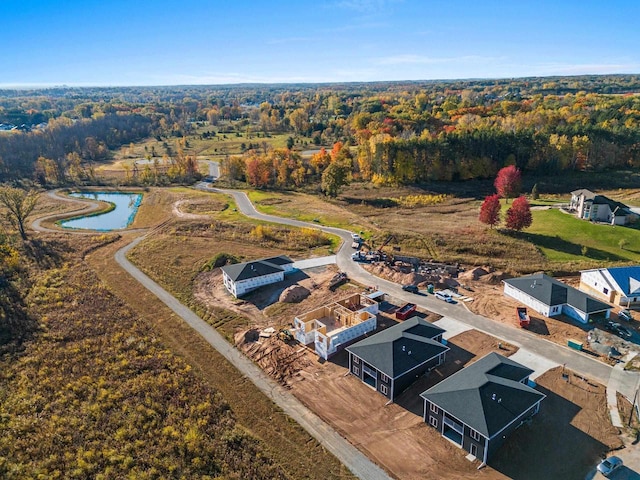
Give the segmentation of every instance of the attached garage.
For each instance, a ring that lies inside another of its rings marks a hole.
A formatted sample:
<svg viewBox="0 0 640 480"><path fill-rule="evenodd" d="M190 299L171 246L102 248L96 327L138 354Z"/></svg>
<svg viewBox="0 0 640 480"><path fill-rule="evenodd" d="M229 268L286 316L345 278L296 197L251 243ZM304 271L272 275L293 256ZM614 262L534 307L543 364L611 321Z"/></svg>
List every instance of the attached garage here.
<svg viewBox="0 0 640 480"><path fill-rule="evenodd" d="M582 323L588 323L592 316L601 316L609 319L611 306L598 300L579 290L567 285L544 274L536 274L527 276L504 280L504 293L543 315L549 317L553 317L560 314L564 314Z"/></svg>

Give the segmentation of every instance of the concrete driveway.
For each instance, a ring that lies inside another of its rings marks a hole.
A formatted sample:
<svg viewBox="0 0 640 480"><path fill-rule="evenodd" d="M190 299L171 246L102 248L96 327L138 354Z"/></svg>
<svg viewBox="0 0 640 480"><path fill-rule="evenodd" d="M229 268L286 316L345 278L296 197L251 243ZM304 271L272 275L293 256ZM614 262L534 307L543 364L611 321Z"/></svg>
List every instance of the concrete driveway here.
<svg viewBox="0 0 640 480"><path fill-rule="evenodd" d="M612 480L640 480L640 443L634 445L633 442L629 442L629 445L622 449L611 454L623 459L623 466L607 478L596 470L597 465L589 472L585 478L585 480L600 479L604 479L608 478Z"/></svg>

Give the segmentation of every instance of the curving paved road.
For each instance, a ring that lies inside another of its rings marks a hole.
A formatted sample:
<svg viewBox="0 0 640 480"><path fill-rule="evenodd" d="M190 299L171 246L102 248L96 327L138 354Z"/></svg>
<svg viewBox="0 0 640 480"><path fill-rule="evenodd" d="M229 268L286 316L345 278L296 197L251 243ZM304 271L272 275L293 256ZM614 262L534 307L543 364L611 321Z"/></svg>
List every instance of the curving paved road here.
<svg viewBox="0 0 640 480"><path fill-rule="evenodd" d="M209 187L205 184L198 184L198 189L231 195L242 213L249 217L265 221L299 227L313 227L338 236L343 239L343 244L337 254L337 265L352 278L366 285L373 285L397 298L412 303L441 315L455 319L476 329L523 348L532 354L542 357L556 364L565 364L567 368L607 385L611 374L611 367L599 361L547 340L535 336L521 329L493 321L485 317L472 313L461 304L450 304L436 299L432 296L410 294L401 290L401 286L373 275L362 268L360 264L351 260L351 232L340 228L322 226L305 222L259 213L244 192Z"/></svg>
<svg viewBox="0 0 640 480"><path fill-rule="evenodd" d="M126 259L126 254L146 237L141 236L116 252L115 259L121 267L148 290L155 295L207 341L213 347L254 383L259 389L330 452L356 476L364 480L391 480L388 474L345 439L286 390L270 378L250 360L228 342L213 328ZM53 198L71 202L89 204L84 208L73 212L74 215L90 212L98 208L100 204L93 204L89 201L56 196L57 190L47 193ZM41 221L59 214L43 217L34 221L31 226L35 231L61 232L40 226ZM95 234L95 232L84 232L68 230L64 232L74 234Z"/></svg>
<svg viewBox="0 0 640 480"><path fill-rule="evenodd" d="M534 354L559 364L564 364L573 370L607 385L612 368L600 362L516 328L501 324L470 312L460 304L448 304L429 296L410 294L402 291L399 285L374 276L366 271L357 263L351 260L351 232L340 228L330 227L259 213L244 192L213 188L202 182L196 188L233 196L241 212L248 217L270 222L300 227L313 227L338 236L344 241L336 256L338 266L352 278L364 284L374 285L399 299L415 303L424 308L454 319L516 345ZM126 259L127 252L138 244L145 237L140 237L117 252L115 258L125 271L153 293L231 362L271 399L333 454L358 477L364 479L390 479L387 474L278 384L274 382L259 368L230 344L210 326ZM33 224L34 229L45 230L38 219ZM90 206L86 211L91 211L98 207Z"/></svg>
<svg viewBox="0 0 640 480"><path fill-rule="evenodd" d="M126 253L136 246L144 237L139 237L131 243L116 252L115 259L122 268L169 307L240 371L250 379L266 395L345 465L350 471L361 479L372 480L389 480L390 478L381 468L376 465L286 390L267 376L261 369L227 341L212 327L127 260Z"/></svg>

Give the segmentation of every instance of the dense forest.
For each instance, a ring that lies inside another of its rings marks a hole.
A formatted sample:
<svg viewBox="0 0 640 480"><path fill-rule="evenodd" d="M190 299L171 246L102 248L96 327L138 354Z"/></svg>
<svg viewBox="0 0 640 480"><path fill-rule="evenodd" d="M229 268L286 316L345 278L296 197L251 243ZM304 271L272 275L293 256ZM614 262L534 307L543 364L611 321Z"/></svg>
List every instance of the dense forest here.
<svg viewBox="0 0 640 480"><path fill-rule="evenodd" d="M225 172L233 178L259 186L296 187L317 183L324 175L326 183L337 174L344 183L351 178L377 183L397 184L490 178L502 167L513 163L525 172L547 175L568 171L596 171L637 167L640 163L640 77L632 75L485 80L297 85L255 85L109 88L61 88L0 91L0 123L44 123L30 131L0 132L0 182L27 176L43 184L59 184L78 179L91 180L91 163L105 161L112 149L150 136L166 142L190 135L197 125L209 125L211 136L219 132L238 132L259 135L286 133L293 139L308 138L307 144L330 147L337 143L348 147L337 161L337 155L320 154L324 158L304 159L293 151L270 152L258 142L249 145L241 159L226 158ZM177 151L168 151L171 161L190 165ZM178 180L190 177L194 169L179 168ZM299 147L292 140L286 150Z"/></svg>

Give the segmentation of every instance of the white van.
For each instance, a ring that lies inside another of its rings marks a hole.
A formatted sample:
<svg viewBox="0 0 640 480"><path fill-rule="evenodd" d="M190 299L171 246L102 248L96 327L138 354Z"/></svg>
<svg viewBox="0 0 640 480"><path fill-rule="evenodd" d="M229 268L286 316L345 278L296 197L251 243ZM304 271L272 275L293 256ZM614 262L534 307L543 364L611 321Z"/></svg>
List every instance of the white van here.
<svg viewBox="0 0 640 480"><path fill-rule="evenodd" d="M438 291L435 293L435 297L446 302L451 303L453 302L453 300L450 294L446 292Z"/></svg>

